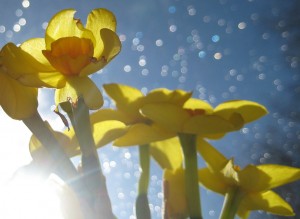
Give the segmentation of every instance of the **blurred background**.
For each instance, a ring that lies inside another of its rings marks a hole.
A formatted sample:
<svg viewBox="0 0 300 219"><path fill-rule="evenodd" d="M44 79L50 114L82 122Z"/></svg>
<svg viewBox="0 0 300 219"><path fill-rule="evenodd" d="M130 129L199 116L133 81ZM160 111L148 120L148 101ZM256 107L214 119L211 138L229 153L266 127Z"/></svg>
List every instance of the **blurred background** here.
<svg viewBox="0 0 300 219"><path fill-rule="evenodd" d="M279 0L270 1L266 0L140 0L21 0L0 0L0 47L9 42L20 43L32 37L43 37L47 23L55 13L66 8L73 8L77 11L76 15L84 24L87 15L92 9L104 7L110 10L116 15L118 23L117 30L123 45L121 53L104 69L91 76L100 88L102 84L116 82L136 87L144 93L158 87L176 88L193 91L193 96L207 101L214 106L224 101L234 99L247 99L261 103L268 108L269 114L263 118L246 126L238 132L231 133L221 140L212 143L229 158L234 156L236 164L242 167L250 163L257 164L272 163L300 167L300 83L300 65L300 2L296 0L283 1ZM103 170L106 175L114 211L119 218L135 218L133 213L139 170L136 147L126 148L117 148L109 145L99 150ZM17 169L31 160L28 150L28 144L30 133L21 121L12 121L0 108L0 186L4 186ZM149 194L153 219L161 218L161 205L163 197L161 190L161 172L157 164L153 161ZM53 90L44 89L39 91L39 110L43 118L51 123L54 129L59 130L64 128L62 122L50 109L54 105ZM223 199L224 198L202 188L203 215L207 219L218 218ZM290 204L300 216L300 183L297 182L275 190ZM252 212L249 219L268 218L282 218L260 212ZM105 103L104 107L111 107L111 102L104 93ZM201 160L199 165L204 166ZM74 162L79 160L75 157Z"/></svg>

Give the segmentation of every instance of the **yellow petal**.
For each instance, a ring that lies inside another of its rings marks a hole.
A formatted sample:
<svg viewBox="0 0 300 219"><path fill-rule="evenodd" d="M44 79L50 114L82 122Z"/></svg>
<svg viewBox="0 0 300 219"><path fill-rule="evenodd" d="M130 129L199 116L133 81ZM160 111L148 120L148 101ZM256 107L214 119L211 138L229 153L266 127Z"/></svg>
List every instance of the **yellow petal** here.
<svg viewBox="0 0 300 219"><path fill-rule="evenodd" d="M195 98L191 98L187 100L184 104L184 108L187 109L193 109L191 110L201 109L205 111L205 114L211 114L213 111L213 107L208 103L204 101L203 101Z"/></svg>
<svg viewBox="0 0 300 219"><path fill-rule="evenodd" d="M41 87L56 88L61 88L65 86L67 78L62 74L59 72L40 72L35 75L34 74L28 75L25 76L27 77L22 77L19 79L21 83L22 83L29 86L37 87Z"/></svg>
<svg viewBox="0 0 300 219"><path fill-rule="evenodd" d="M43 54L42 51L46 49L45 40L44 38L33 38L23 42L20 46L20 48L29 55L43 65L44 71L54 71L54 69Z"/></svg>
<svg viewBox="0 0 300 219"><path fill-rule="evenodd" d="M194 116L187 120L183 128L183 132L187 133L196 134L204 137L210 135L218 134L222 134L228 132L235 131L236 129L235 125L230 122L230 121L226 120L221 117L213 115L201 115L197 116Z"/></svg>
<svg viewBox="0 0 300 219"><path fill-rule="evenodd" d="M228 119L231 115L231 114L235 112L241 114L246 124L247 123L256 120L261 117L267 114L268 112L266 108L264 106L252 101L242 100L232 100L234 101L229 101L222 103L216 107L214 111L216 115L222 116L224 118Z"/></svg>
<svg viewBox="0 0 300 219"><path fill-rule="evenodd" d="M38 91L36 88L26 87L21 84L4 73L0 71L0 104L3 109L11 118L19 120L23 119L28 118L37 112L37 108L38 104L37 99Z"/></svg>
<svg viewBox="0 0 300 219"><path fill-rule="evenodd" d="M188 209L186 197L185 189L184 170L181 168L179 168L175 170L171 170L165 169L163 177L164 179L164 189L165 207L169 218L186 218L188 215Z"/></svg>
<svg viewBox="0 0 300 219"><path fill-rule="evenodd" d="M139 111L140 106L140 102L137 100L142 97L143 97L143 94L137 89L136 88L121 84L117 84L113 83L111 84L107 84L103 85L103 87L107 94L115 101L117 109L118 109L127 114L130 118L134 119L138 119L141 118Z"/></svg>
<svg viewBox="0 0 300 219"><path fill-rule="evenodd" d="M233 159L230 159L226 164L222 170L220 172L220 178L221 176L224 180L222 181L226 182L227 185L234 185L232 186L238 185L239 180L238 177L238 172L235 167L233 161ZM218 174L217 172L216 174Z"/></svg>
<svg viewBox="0 0 300 219"><path fill-rule="evenodd" d="M150 152L152 156L162 169L176 169L182 166L183 158L182 150L179 141L177 137L175 137L166 140L154 142L150 144Z"/></svg>
<svg viewBox="0 0 300 219"><path fill-rule="evenodd" d="M261 171L256 167L258 166L251 165L247 165L244 169L239 172L238 175L240 183L240 185L244 190L249 191L254 191L259 192L268 189L268 186L271 179L267 174Z"/></svg>
<svg viewBox="0 0 300 219"><path fill-rule="evenodd" d="M116 102L117 108L124 108L129 104L137 100L138 98L143 97L143 95L141 91L137 89L136 88L121 84L111 83L113 84L104 84L103 86L107 94Z"/></svg>
<svg viewBox="0 0 300 219"><path fill-rule="evenodd" d="M101 8L97 9L95 9L90 12L87 18L86 27L88 29L92 32L95 38L95 43L96 41L95 47L95 51L94 56L98 58L100 58L103 53L104 48L105 44L102 39L100 35L101 28L102 29L108 29L114 32L116 31L116 19L113 13L105 9Z"/></svg>
<svg viewBox="0 0 300 219"><path fill-rule="evenodd" d="M76 37L89 39L93 42L94 48L96 44L95 38L90 30L85 29L81 23L79 19L74 19L74 15L76 11L71 9L67 9L59 12L55 15L52 18L49 22L48 26L47 26L45 38L46 45L46 49L49 50L51 49L51 43L60 38L67 37L71 37L76 36Z"/></svg>
<svg viewBox="0 0 300 219"><path fill-rule="evenodd" d="M154 103L169 103L181 106L185 103L184 102L188 100L192 94L191 92L187 92L182 90L169 90L165 88L159 88L151 91L143 98L143 104Z"/></svg>
<svg viewBox="0 0 300 219"><path fill-rule="evenodd" d="M101 147L111 142L117 138L125 134L126 130L125 128L126 128L125 124L121 122L113 120L107 120L109 121L105 121L94 123L93 124L93 135L95 143L97 147Z"/></svg>
<svg viewBox="0 0 300 219"><path fill-rule="evenodd" d="M184 131L183 130L183 128L186 121L189 120L190 116L188 112L184 110L181 106L177 106L173 104L163 103L159 103L161 104L148 104L142 107L141 110L144 115L160 125L171 131L176 133Z"/></svg>
<svg viewBox="0 0 300 219"><path fill-rule="evenodd" d="M89 109L94 110L98 109L102 106L103 102L102 94L101 93L97 87L91 79L87 77L69 77L65 87L60 89L57 89L55 93L55 102L57 106L60 102L70 101L76 104L79 96L83 98L85 103Z"/></svg>
<svg viewBox="0 0 300 219"><path fill-rule="evenodd" d="M257 210L262 210L273 214L285 216L293 216L295 215L290 205L274 192L272 191L266 191L268 192L260 193L251 193L246 196L242 201L239 208L238 212L239 216L241 211L242 212Z"/></svg>
<svg viewBox="0 0 300 219"><path fill-rule="evenodd" d="M46 72L50 68L45 67L26 52L12 43L8 43L2 48L1 53L1 59L2 65L1 69L12 77L19 81L23 84L27 86L40 87L58 87L63 85L65 81L61 78L60 73L58 76L57 72ZM52 79L50 80L43 81L43 78L39 76L39 74L43 75L44 73L51 76Z"/></svg>
<svg viewBox="0 0 300 219"><path fill-rule="evenodd" d="M128 116L127 116L122 112L117 110L109 109L101 109L95 112L90 115L91 122L92 124L98 122L109 120L117 120L122 122L126 124L128 124L132 122Z"/></svg>
<svg viewBox="0 0 300 219"><path fill-rule="evenodd" d="M138 124L131 125L126 133L115 141L113 145L120 146L128 146L141 145L148 144L152 142L164 140L169 138L174 137L174 133L171 133L156 126L152 125L147 125L143 123L136 123Z"/></svg>
<svg viewBox="0 0 300 219"><path fill-rule="evenodd" d="M207 168L203 168L198 170L198 174L199 182L206 188L212 191L225 195L227 192L229 187L228 186L223 180L222 182L222 178L218 177L219 176L213 173Z"/></svg>
<svg viewBox="0 0 300 219"><path fill-rule="evenodd" d="M208 166L215 172L220 172L226 164L228 161L228 159L210 144L206 141L201 138L197 138L197 149L198 153L202 156Z"/></svg>
<svg viewBox="0 0 300 219"><path fill-rule="evenodd" d="M287 184L300 179L300 169L292 167L280 165L264 164L266 165L261 165L257 166L249 165L239 173L239 177L243 186L248 189L254 191L262 191L274 188L282 185ZM252 180L248 180L252 178Z"/></svg>
<svg viewBox="0 0 300 219"><path fill-rule="evenodd" d="M119 38L117 34L114 32L108 29L101 29L100 34L104 45L103 46L104 48L102 52L99 56L98 58L95 53L98 52L94 50L94 55L94 56L96 60L92 62L88 65L80 72L80 76L84 76L96 72L101 69L107 64L120 52L121 48L121 43Z"/></svg>

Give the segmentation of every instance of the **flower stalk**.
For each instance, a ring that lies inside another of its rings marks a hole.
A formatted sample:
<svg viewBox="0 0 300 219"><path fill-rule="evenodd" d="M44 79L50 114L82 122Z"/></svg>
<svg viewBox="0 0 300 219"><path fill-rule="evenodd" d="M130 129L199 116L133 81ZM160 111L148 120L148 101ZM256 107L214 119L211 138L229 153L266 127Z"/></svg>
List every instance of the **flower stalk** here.
<svg viewBox="0 0 300 219"><path fill-rule="evenodd" d="M149 203L147 195L148 193L149 178L150 174L150 156L149 145L147 144L145 145L140 145L139 148L139 158L140 162L141 174L139 181L138 190L138 196L136 200L136 213L137 219L151 219L151 215L149 207Z"/></svg>
<svg viewBox="0 0 300 219"><path fill-rule="evenodd" d="M83 98L79 97L77 102L75 106L72 106L72 112L68 112L68 116L69 116L74 128L80 147L82 154L82 160L81 160L83 180L88 188L89 190L89 202L95 211L96 218L105 218L110 219L115 218L112 212L112 208L107 189L105 176L103 175L98 155L94 141L92 133L92 129L90 123L89 110L85 103Z"/></svg>
<svg viewBox="0 0 300 219"><path fill-rule="evenodd" d="M219 218L222 219L234 219L234 218L236 214L241 200L243 196L243 192L240 191L240 189L233 187L229 189L228 193L226 193L222 209L221 213Z"/></svg>
<svg viewBox="0 0 300 219"><path fill-rule="evenodd" d="M200 193L198 181L198 170L197 159L196 140L197 136L193 134L180 133L179 136L180 141L183 151L184 156L185 172L185 184L187 200L188 205L189 215L191 219L202 219L201 206L200 197Z"/></svg>

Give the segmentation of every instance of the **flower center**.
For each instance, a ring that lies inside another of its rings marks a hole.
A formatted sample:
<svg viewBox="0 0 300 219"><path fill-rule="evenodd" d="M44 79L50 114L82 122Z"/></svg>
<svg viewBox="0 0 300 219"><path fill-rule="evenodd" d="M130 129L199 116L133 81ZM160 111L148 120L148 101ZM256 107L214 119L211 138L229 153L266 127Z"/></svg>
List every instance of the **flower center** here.
<svg viewBox="0 0 300 219"><path fill-rule="evenodd" d="M204 115L205 114L205 110L201 109L185 109L185 111L189 113L190 116Z"/></svg>
<svg viewBox="0 0 300 219"><path fill-rule="evenodd" d="M93 57L94 49L93 43L90 39L74 37L66 37L58 39L51 44L51 50L44 50L42 51L44 55L55 69L67 76L72 76L79 75L82 69L92 62L96 62L96 58Z"/></svg>

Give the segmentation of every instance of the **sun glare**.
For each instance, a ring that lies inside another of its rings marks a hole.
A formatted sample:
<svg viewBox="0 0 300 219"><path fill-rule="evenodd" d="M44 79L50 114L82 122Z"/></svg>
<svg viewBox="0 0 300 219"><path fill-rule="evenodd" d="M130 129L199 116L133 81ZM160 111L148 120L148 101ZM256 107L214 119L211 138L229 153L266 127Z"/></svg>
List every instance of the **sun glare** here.
<svg viewBox="0 0 300 219"><path fill-rule="evenodd" d="M0 218L5 219L42 219L64 219L60 208L60 200L58 195L59 185L56 179L57 177L51 177L46 181L32 175L23 174L19 174L12 179L9 183L1 188L0 195Z"/></svg>

